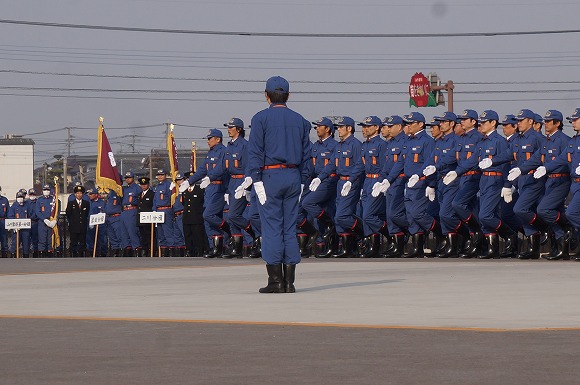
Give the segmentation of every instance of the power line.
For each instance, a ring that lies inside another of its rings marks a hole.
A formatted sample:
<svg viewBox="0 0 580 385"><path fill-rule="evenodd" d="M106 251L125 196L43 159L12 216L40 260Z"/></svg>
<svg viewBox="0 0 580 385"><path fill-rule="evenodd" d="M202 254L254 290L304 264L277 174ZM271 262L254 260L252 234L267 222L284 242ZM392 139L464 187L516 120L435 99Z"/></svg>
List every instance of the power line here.
<svg viewBox="0 0 580 385"><path fill-rule="evenodd" d="M217 31L199 30L152 28L128 27L62 23L32 21L0 19L0 24L7 24L33 26L65 28L95 30L102 30L132 32L160 33L181 34L206 35L242 36L249 37L297 37L320 38L426 38L449 37L481 37L535 35L580 33L578 29L562 30L511 31L499 32L474 32L452 33L415 33L381 34L362 33L356 34L346 33L340 34L334 33L330 33L264 32L234 31Z"/></svg>

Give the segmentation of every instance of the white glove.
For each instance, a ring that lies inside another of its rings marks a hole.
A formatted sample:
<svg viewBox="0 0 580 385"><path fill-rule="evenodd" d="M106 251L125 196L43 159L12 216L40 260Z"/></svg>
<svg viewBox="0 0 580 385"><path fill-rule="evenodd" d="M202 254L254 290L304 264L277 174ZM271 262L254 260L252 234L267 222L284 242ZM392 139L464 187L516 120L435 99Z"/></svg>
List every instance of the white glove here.
<svg viewBox="0 0 580 385"><path fill-rule="evenodd" d="M89 225L89 229L93 230L95 226L96 225Z"/></svg>
<svg viewBox="0 0 580 385"><path fill-rule="evenodd" d="M258 199L261 205L264 205L267 199L265 189L262 181L260 181L254 183L254 189L256 193Z"/></svg>
<svg viewBox="0 0 580 385"><path fill-rule="evenodd" d="M492 166L493 164L493 163L492 159L488 158L485 158L479 162L479 168L483 170L488 168Z"/></svg>
<svg viewBox="0 0 580 385"><path fill-rule="evenodd" d="M51 228L54 228L56 226L57 222L56 220L51 220L45 219L44 221L47 226Z"/></svg>
<svg viewBox="0 0 580 385"><path fill-rule="evenodd" d="M389 181L385 179L383 182L377 182L373 185L371 194L374 198L375 197L379 196L381 193L385 193L390 186L390 185Z"/></svg>
<svg viewBox="0 0 580 385"><path fill-rule="evenodd" d="M410 189L411 188L415 186L419 180L419 177L416 173L409 178L407 185Z"/></svg>
<svg viewBox="0 0 580 385"><path fill-rule="evenodd" d="M341 190L341 196L346 197L350 191L352 186L352 184L350 181L346 181Z"/></svg>
<svg viewBox="0 0 580 385"><path fill-rule="evenodd" d="M51 227L51 223L49 219L44 219L43 222L44 222L46 226Z"/></svg>
<svg viewBox="0 0 580 385"><path fill-rule="evenodd" d="M299 203L301 200L304 189L304 184L299 185L301 186L301 188L299 198Z"/></svg>
<svg viewBox="0 0 580 385"><path fill-rule="evenodd" d="M201 179L200 188L203 189L207 188L210 184L211 182L209 177L207 176Z"/></svg>
<svg viewBox="0 0 580 385"><path fill-rule="evenodd" d="M190 186L190 185L188 181L189 180L185 180L180 184L179 188L179 192L181 193L187 190Z"/></svg>
<svg viewBox="0 0 580 385"><path fill-rule="evenodd" d="M229 205L229 194L224 194L224 200L227 205Z"/></svg>
<svg viewBox="0 0 580 385"><path fill-rule="evenodd" d="M447 173L443 179L443 183L446 185L448 185L452 183L458 177L457 172L453 171L451 171Z"/></svg>
<svg viewBox="0 0 580 385"><path fill-rule="evenodd" d="M517 167L510 170L507 179L509 180L507 181L512 181L518 178L522 173L520 168Z"/></svg>
<svg viewBox="0 0 580 385"><path fill-rule="evenodd" d="M575 170L576 174L579 175L580 175L580 164Z"/></svg>
<svg viewBox="0 0 580 385"><path fill-rule="evenodd" d="M234 196L237 199L243 198L241 197L244 196L246 189L250 187L251 186L253 182L251 177L245 177L244 181L241 184L241 185L236 188Z"/></svg>
<svg viewBox="0 0 580 385"><path fill-rule="evenodd" d="M500 195L504 200L506 203L510 203L512 200L512 189L508 187L503 187Z"/></svg>
<svg viewBox="0 0 580 385"><path fill-rule="evenodd" d="M309 190L313 192L317 190L317 189L321 183L321 179L317 177L312 180L309 186Z"/></svg>
<svg viewBox="0 0 580 385"><path fill-rule="evenodd" d="M426 187L425 194L425 195L431 202L435 200L435 188L431 187Z"/></svg>
<svg viewBox="0 0 580 385"><path fill-rule="evenodd" d="M428 165L423 171L423 175L428 176L429 176L435 173L436 171L436 167L432 165Z"/></svg>
<svg viewBox="0 0 580 385"><path fill-rule="evenodd" d="M176 185L175 184L174 182L170 182L172 183L170 184L169 189L170 191L174 189Z"/></svg>
<svg viewBox="0 0 580 385"><path fill-rule="evenodd" d="M537 168L533 175L535 179L538 179L546 175L547 171L545 166L541 166Z"/></svg>
<svg viewBox="0 0 580 385"><path fill-rule="evenodd" d="M251 177L245 177L245 178L241 185L243 189L247 189L248 188L252 185L253 181Z"/></svg>
<svg viewBox="0 0 580 385"><path fill-rule="evenodd" d="M247 190L245 190L245 198L247 202L250 202L251 200L251 191Z"/></svg>

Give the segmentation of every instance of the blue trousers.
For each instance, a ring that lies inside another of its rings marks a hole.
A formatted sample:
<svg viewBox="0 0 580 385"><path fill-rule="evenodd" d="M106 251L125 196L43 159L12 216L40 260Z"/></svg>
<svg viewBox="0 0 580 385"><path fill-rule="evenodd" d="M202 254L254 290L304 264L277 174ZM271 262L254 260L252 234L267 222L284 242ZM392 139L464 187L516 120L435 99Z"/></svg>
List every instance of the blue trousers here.
<svg viewBox="0 0 580 385"><path fill-rule="evenodd" d="M433 225L434 219L428 212L429 199L425 195L425 190L427 185L424 181L420 181L412 188L406 188L405 205L409 226L408 230L411 235L419 233L428 233Z"/></svg>
<svg viewBox="0 0 580 385"><path fill-rule="evenodd" d="M204 200L204 207L203 218L207 223L208 237L223 235L220 226L223 221L223 212L225 204L224 197L226 190L222 184L211 184L205 189Z"/></svg>
<svg viewBox="0 0 580 385"><path fill-rule="evenodd" d="M566 215L569 222L573 225L578 233L580 230L580 182L572 182L570 192L572 194L572 198L569 203L568 207L566 211Z"/></svg>
<svg viewBox="0 0 580 385"><path fill-rule="evenodd" d="M282 263L287 264L296 264L300 262L300 253L296 233L296 228L298 209L298 201L300 193L300 174L298 169L275 169L262 171L262 179L267 198L264 205L258 204L258 208L262 222L262 257L268 265L274 265Z"/></svg>
<svg viewBox="0 0 580 385"><path fill-rule="evenodd" d="M386 217L389 234L394 235L402 232L406 232L409 226L407 218L404 200L405 198L405 185L404 178L397 178L389 188L387 191L385 199L386 203Z"/></svg>
<svg viewBox="0 0 580 385"><path fill-rule="evenodd" d="M124 226L122 225L120 216L112 216L108 215L106 218L107 228L107 237L108 237L111 249L120 249L124 247L123 239L127 238L126 232Z"/></svg>
<svg viewBox="0 0 580 385"><path fill-rule="evenodd" d="M465 221L473 214L476 215L478 210L477 199L477 195L479 191L480 174L473 175L461 176L459 183L459 189L457 192L455 197L452 202L452 206L460 220Z"/></svg>
<svg viewBox="0 0 580 385"><path fill-rule="evenodd" d="M180 215L174 218L174 242L173 246L177 247L181 247L185 246L185 242L183 224L183 215Z"/></svg>
<svg viewBox="0 0 580 385"><path fill-rule="evenodd" d="M31 229L19 229L19 241L22 246L22 254L27 256L30 252L30 237ZM12 234L12 242L10 246L10 252L15 254L16 250L16 243L17 245L16 236L16 230Z"/></svg>
<svg viewBox="0 0 580 385"><path fill-rule="evenodd" d="M103 256L107 255L107 223L99 225L99 230L97 243L96 254L98 256ZM94 244L96 231L96 227L92 228L94 229L89 228L87 229L86 240L86 248L92 255Z"/></svg>
<svg viewBox="0 0 580 385"><path fill-rule="evenodd" d="M158 210L160 212L165 212L165 219L163 223L157 224L157 239L159 247L170 247L175 246L175 240L174 235L175 231L174 226L173 212L173 208ZM149 240L144 240L144 243L147 244Z"/></svg>
<svg viewBox="0 0 580 385"><path fill-rule="evenodd" d="M235 179L231 178L228 186L229 202L229 217L228 222L229 222L232 234L242 234L241 230L247 228L249 224L248 219L244 217L244 212L247 205L247 201L244 194L240 199L235 199L235 191L238 186L240 186L243 181L243 178Z"/></svg>
<svg viewBox="0 0 580 385"><path fill-rule="evenodd" d="M33 251L37 251L38 249L38 221L36 220L32 220L31 223L31 234L30 232L31 246Z"/></svg>
<svg viewBox="0 0 580 385"><path fill-rule="evenodd" d="M43 220L39 220L38 225L38 251L47 251L52 250L52 229L45 224Z"/></svg>
<svg viewBox="0 0 580 385"><path fill-rule="evenodd" d="M246 208L244 215L249 221L257 237L261 235L261 222L259 213L258 209L259 203L257 199L256 194L252 188L250 196L250 201Z"/></svg>
<svg viewBox="0 0 580 385"><path fill-rule="evenodd" d="M120 217L122 225L125 229L124 238L122 238L122 242L123 248L129 248L136 249L141 246L140 239L137 227L137 209L131 209L129 210L125 210L121 213Z"/></svg>
<svg viewBox="0 0 580 385"><path fill-rule="evenodd" d="M496 233L501 223L499 215L500 201L504 201L501 197L501 189L503 188L504 184L503 176L487 176L483 175L480 180L480 201L479 220L481 224L483 233L488 234Z"/></svg>
<svg viewBox="0 0 580 385"><path fill-rule="evenodd" d="M3 218L1 219L0 220L0 246L3 252L4 251L8 251L7 232L5 228L5 219Z"/></svg>
<svg viewBox="0 0 580 385"><path fill-rule="evenodd" d="M367 178L363 183L361 199L363 210L362 208L363 218L363 225L365 237L378 232L385 224L386 213L385 200L381 195L374 197L371 194L373 185L377 182L377 179Z"/></svg>
<svg viewBox="0 0 580 385"><path fill-rule="evenodd" d="M500 213L501 221L507 225L515 231L517 231L522 227L518 219L513 210L514 207L519 197L519 194L516 188L512 193L512 200L510 203L506 203L503 199L500 202Z"/></svg>
<svg viewBox="0 0 580 385"><path fill-rule="evenodd" d="M356 219L355 219L354 215L360 200L360 182L358 181L352 184L351 189L345 198L340 193L346 181L340 179L337 184L336 211L334 220L336 226L336 230L339 234L349 232L354 227Z"/></svg>
<svg viewBox="0 0 580 385"><path fill-rule="evenodd" d="M555 223L556 221L565 210L564 202L570 191L571 181L569 177L565 176L566 177L548 178L545 185L545 192L537 207L537 213L546 223L550 224L553 231L557 239L564 237L565 233L561 226Z"/></svg>
<svg viewBox="0 0 580 385"><path fill-rule="evenodd" d="M519 176L518 184L519 196L514 208L514 212L523 228L526 236L529 236L538 232L538 229L531 224L535 220L537 207L544 193L545 177L537 180L530 174L528 174Z"/></svg>

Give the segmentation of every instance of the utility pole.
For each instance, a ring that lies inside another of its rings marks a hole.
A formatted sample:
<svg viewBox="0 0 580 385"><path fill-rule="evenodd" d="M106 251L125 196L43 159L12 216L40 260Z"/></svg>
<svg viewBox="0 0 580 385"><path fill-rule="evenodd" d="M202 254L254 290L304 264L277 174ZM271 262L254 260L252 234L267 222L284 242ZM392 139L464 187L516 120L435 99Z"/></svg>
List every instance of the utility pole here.
<svg viewBox="0 0 580 385"><path fill-rule="evenodd" d="M67 171L67 161L68 157L70 157L72 141L71 132L71 127L66 127L67 131L67 152L63 159L63 193L67 193L68 178Z"/></svg>

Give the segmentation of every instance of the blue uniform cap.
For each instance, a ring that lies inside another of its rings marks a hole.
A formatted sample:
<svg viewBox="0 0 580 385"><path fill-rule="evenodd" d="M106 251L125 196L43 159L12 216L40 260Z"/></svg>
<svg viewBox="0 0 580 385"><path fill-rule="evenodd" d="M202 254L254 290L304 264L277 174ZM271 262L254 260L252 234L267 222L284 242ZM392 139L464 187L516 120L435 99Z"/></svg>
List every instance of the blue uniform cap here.
<svg viewBox="0 0 580 385"><path fill-rule="evenodd" d="M421 122L425 123L425 119L424 115L418 112L413 112L408 115L405 115L403 118L405 122L410 123L417 122Z"/></svg>
<svg viewBox="0 0 580 385"><path fill-rule="evenodd" d="M49 190L50 192L51 188L50 185L46 184L44 186L43 184L42 190Z"/></svg>
<svg viewBox="0 0 580 385"><path fill-rule="evenodd" d="M231 118L229 122L224 124L224 127L232 128L233 127L238 127L243 129L244 127L244 122L239 118L234 118L236 117L232 118Z"/></svg>
<svg viewBox="0 0 580 385"><path fill-rule="evenodd" d="M522 120L528 118L534 120L536 114L532 111L528 109L521 109L516 116L517 121L518 120Z"/></svg>
<svg viewBox="0 0 580 385"><path fill-rule="evenodd" d="M165 175L165 171L162 169L158 169L157 173L155 174L160 175Z"/></svg>
<svg viewBox="0 0 580 385"><path fill-rule="evenodd" d="M478 119L478 114L475 110L469 109L465 109L459 117L461 119L472 119L477 121Z"/></svg>
<svg viewBox="0 0 580 385"><path fill-rule="evenodd" d="M216 137L223 138L223 134L222 133L219 129L215 128L213 128L212 130L211 128L206 138L209 139L213 137Z"/></svg>
<svg viewBox="0 0 580 385"><path fill-rule="evenodd" d="M28 190L28 195L36 195L36 193L35 189L32 188Z"/></svg>
<svg viewBox="0 0 580 385"><path fill-rule="evenodd" d="M376 116L369 116L365 118L364 117L363 121L358 123L357 125L362 126L380 126L383 124L382 123L381 119Z"/></svg>
<svg viewBox="0 0 580 385"><path fill-rule="evenodd" d="M560 111L556 110L549 110L545 113L544 117L544 121L552 120L563 121L563 115Z"/></svg>
<svg viewBox="0 0 580 385"><path fill-rule="evenodd" d="M392 115L394 116L387 117L383 120L382 124L385 126L392 126L400 124L403 125L404 123L403 118L397 115Z"/></svg>
<svg viewBox="0 0 580 385"><path fill-rule="evenodd" d="M537 123L543 123L543 119L540 114L535 113L534 116L534 122Z"/></svg>
<svg viewBox="0 0 580 385"><path fill-rule="evenodd" d="M572 115L568 116L566 119L570 121L576 120L576 119L580 118L580 108L576 108Z"/></svg>
<svg viewBox="0 0 580 385"><path fill-rule="evenodd" d="M434 117L433 117L429 123L426 123L426 126L432 127L435 126L440 126L441 120L439 118L441 117L436 117L438 116Z"/></svg>
<svg viewBox="0 0 580 385"><path fill-rule="evenodd" d="M183 180L184 178L183 174L179 173L178 172L175 176L175 180Z"/></svg>
<svg viewBox="0 0 580 385"><path fill-rule="evenodd" d="M517 125L518 121L515 116L511 114L506 114L503 119L499 124L506 125L508 124Z"/></svg>
<svg viewBox="0 0 580 385"><path fill-rule="evenodd" d="M435 117L436 120L441 121L457 121L457 117L455 113L448 111L446 111L443 115L439 117Z"/></svg>
<svg viewBox="0 0 580 385"><path fill-rule="evenodd" d="M498 122L499 122L499 118L497 113L495 111L491 110L486 110L482 112L482 113L479 117L478 121L481 122L483 122L495 120Z"/></svg>
<svg viewBox="0 0 580 385"><path fill-rule="evenodd" d="M265 91L269 92L273 92L288 93L289 91L289 84L287 80L282 77L278 76L274 76L274 77L269 78L266 83L266 86Z"/></svg>
<svg viewBox="0 0 580 385"><path fill-rule="evenodd" d="M127 173L126 171L124 178L134 178L134 173L132 171L128 171Z"/></svg>
<svg viewBox="0 0 580 385"><path fill-rule="evenodd" d="M142 177L138 179L139 186L140 185L148 185L150 182L150 178L148 177Z"/></svg>
<svg viewBox="0 0 580 385"><path fill-rule="evenodd" d="M341 116L334 125L338 127L343 126L351 126L354 130L355 124L355 123L353 119L347 116Z"/></svg>
<svg viewBox="0 0 580 385"><path fill-rule="evenodd" d="M76 193L76 192L80 192L84 193L85 192L85 188L81 185L80 185L73 187L73 192Z"/></svg>
<svg viewBox="0 0 580 385"><path fill-rule="evenodd" d="M88 189L86 192L87 195L98 194L98 191L95 189Z"/></svg>
<svg viewBox="0 0 580 385"><path fill-rule="evenodd" d="M18 192L23 194L25 195L27 194L27 190L24 188L20 188Z"/></svg>
<svg viewBox="0 0 580 385"><path fill-rule="evenodd" d="M16 198L23 198L27 195L26 194L21 192L22 191L18 191L16 194Z"/></svg>
<svg viewBox="0 0 580 385"><path fill-rule="evenodd" d="M334 127L333 123L330 119L326 117L322 117L316 121L311 122L313 125L318 126L324 126L332 128Z"/></svg>

